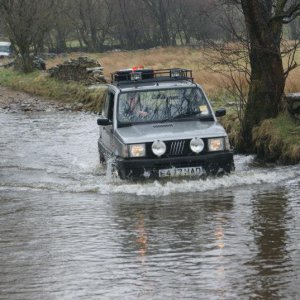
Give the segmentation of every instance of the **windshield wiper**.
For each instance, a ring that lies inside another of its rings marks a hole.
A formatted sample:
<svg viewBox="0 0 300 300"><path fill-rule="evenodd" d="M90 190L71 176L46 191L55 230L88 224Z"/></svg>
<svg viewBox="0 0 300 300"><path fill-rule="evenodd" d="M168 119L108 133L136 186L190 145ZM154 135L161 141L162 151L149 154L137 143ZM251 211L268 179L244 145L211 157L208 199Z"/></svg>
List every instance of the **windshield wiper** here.
<svg viewBox="0 0 300 300"><path fill-rule="evenodd" d="M164 119L158 121L161 123L170 122L174 120L183 118L187 118L191 116L198 115L196 114L201 114L201 111L197 111L195 112L185 113L179 114L173 117L174 116L170 116Z"/></svg>
<svg viewBox="0 0 300 300"><path fill-rule="evenodd" d="M119 123L118 126L119 128L124 127L129 127L133 125L131 122L126 122L122 123Z"/></svg>
<svg viewBox="0 0 300 300"><path fill-rule="evenodd" d="M191 116L197 115L203 113L200 111L196 111L192 112L184 112L186 113L179 114L172 118L172 119L176 119L187 118Z"/></svg>

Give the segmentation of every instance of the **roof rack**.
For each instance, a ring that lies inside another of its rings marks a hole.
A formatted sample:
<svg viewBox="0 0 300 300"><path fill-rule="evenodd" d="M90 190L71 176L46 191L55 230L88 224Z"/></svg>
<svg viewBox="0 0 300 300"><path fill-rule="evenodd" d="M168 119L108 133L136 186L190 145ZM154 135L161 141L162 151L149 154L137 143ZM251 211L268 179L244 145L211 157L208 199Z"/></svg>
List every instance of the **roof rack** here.
<svg viewBox="0 0 300 300"><path fill-rule="evenodd" d="M131 69L120 70L111 74L112 84L116 85L131 84L139 84L149 82L154 82L173 81L186 80L194 82L192 74L192 70L179 68L162 69L154 70L152 69L135 68Z"/></svg>

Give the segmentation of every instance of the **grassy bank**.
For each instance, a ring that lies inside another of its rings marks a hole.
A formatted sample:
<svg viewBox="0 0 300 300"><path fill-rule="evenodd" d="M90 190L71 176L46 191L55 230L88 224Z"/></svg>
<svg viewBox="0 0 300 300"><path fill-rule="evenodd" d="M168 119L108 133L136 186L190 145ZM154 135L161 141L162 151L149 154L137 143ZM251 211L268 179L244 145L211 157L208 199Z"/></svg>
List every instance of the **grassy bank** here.
<svg viewBox="0 0 300 300"><path fill-rule="evenodd" d="M105 88L101 88L96 90L91 90L81 84L73 82L63 82L50 78L46 73L38 71L29 74L25 74L13 71L9 69L0 69L0 85L2 85L17 90L52 99L65 103L83 106L84 109L98 112L101 108L105 92Z"/></svg>
<svg viewBox="0 0 300 300"><path fill-rule="evenodd" d="M300 121L296 121L291 118L287 113L283 113L275 119L270 119L263 121L261 125L253 130L253 139L258 157L264 160L264 161L277 162L285 164L295 164L300 162Z"/></svg>
<svg viewBox="0 0 300 300"><path fill-rule="evenodd" d="M300 162L300 121L292 118L288 112L282 112L277 118L264 120L260 126L254 128L252 140L253 140L254 150L257 155L257 158L263 161L282 164L296 164ZM228 133L230 141L238 151L240 123L235 113L229 113L226 117L221 119L220 121Z"/></svg>

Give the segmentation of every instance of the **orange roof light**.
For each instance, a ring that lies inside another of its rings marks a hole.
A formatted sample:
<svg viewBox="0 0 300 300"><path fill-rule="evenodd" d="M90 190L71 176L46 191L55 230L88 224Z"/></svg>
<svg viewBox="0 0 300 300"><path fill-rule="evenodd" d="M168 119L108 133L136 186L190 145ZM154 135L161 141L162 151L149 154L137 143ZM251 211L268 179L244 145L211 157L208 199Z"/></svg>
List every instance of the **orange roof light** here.
<svg viewBox="0 0 300 300"><path fill-rule="evenodd" d="M132 67L132 71L143 70L144 68L144 66L143 66L139 65L141 66L136 66Z"/></svg>

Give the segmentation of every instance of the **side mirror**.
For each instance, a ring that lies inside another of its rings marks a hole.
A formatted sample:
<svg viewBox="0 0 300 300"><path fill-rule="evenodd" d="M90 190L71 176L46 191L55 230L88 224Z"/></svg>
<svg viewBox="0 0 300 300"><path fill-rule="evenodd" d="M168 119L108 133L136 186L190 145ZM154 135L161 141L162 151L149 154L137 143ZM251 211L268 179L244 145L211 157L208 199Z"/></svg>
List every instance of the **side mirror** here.
<svg viewBox="0 0 300 300"><path fill-rule="evenodd" d="M97 124L100 126L107 126L112 124L110 120L106 118L101 118L97 119Z"/></svg>
<svg viewBox="0 0 300 300"><path fill-rule="evenodd" d="M215 111L215 116L217 117L221 117L226 115L226 109L225 108L221 108Z"/></svg>

